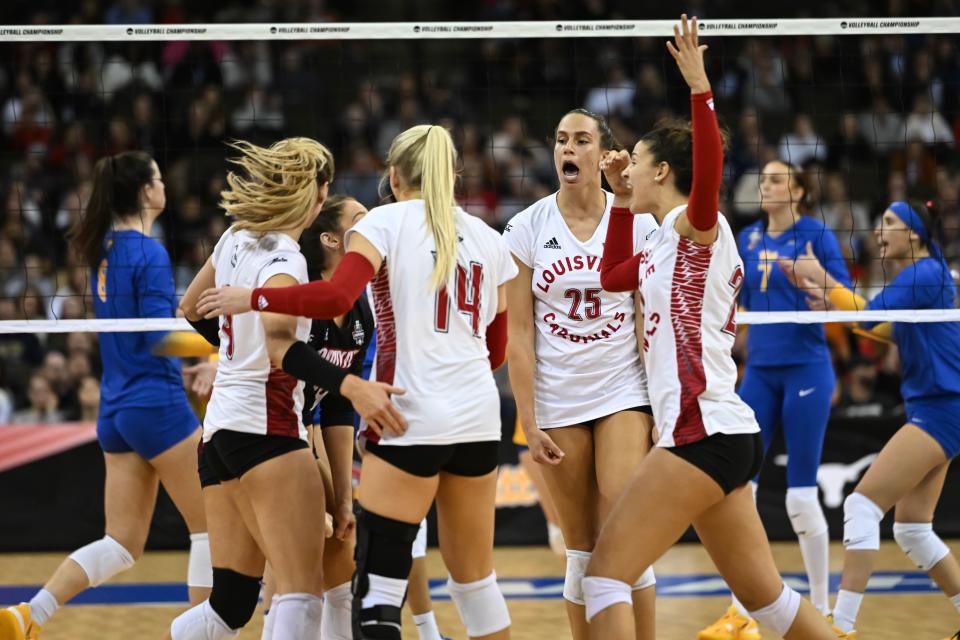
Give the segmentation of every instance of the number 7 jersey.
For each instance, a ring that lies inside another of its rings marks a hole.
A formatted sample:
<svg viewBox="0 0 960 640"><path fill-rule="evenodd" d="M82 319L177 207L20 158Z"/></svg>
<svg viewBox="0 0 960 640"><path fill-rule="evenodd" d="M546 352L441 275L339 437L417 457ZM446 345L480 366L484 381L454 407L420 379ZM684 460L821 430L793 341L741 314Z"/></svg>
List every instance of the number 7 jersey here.
<svg viewBox="0 0 960 640"><path fill-rule="evenodd" d="M479 219L455 207L458 264L451 286L436 290L430 287L436 245L426 221L424 201L415 199L374 208L346 233L347 243L354 233L361 235L375 247L384 260L369 286L377 325L377 349L371 378L405 389L406 393L391 398L408 424L408 430L400 437L382 437L381 444L393 445L445 444L499 440L501 433L499 393L491 371L485 330L497 314L498 287L517 275L517 270L500 235ZM365 437L373 436L361 425Z"/></svg>
<svg viewBox="0 0 960 640"><path fill-rule="evenodd" d="M701 245L679 235L675 228L677 217L685 214L686 204L669 212L642 252L639 262L639 289L644 310L644 351L654 418L661 435L657 446L670 447L693 443L716 433L735 434L759 432L753 411L735 393L737 370L731 354L736 332L734 320L737 297L745 276L732 232L724 216L719 215L716 241L709 246Z"/></svg>
<svg viewBox="0 0 960 640"><path fill-rule="evenodd" d="M613 196L606 192L606 208L594 234L584 243L574 236L560 212L556 193L540 200L515 216L505 228L504 237L514 256L532 270L531 288L534 299L534 313L536 369L534 383L535 411L538 428L546 429L576 425L621 411L650 404L644 371L637 343L633 292L617 293L604 291L600 285L600 265ZM642 214L634 217L634 250L638 251L657 227L652 215Z"/></svg>

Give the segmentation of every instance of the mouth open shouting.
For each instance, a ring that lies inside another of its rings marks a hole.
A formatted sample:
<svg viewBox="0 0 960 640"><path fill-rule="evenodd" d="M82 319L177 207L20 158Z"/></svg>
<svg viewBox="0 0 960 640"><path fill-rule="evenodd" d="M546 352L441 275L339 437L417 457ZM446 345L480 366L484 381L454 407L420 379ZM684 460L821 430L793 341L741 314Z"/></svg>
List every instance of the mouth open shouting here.
<svg viewBox="0 0 960 640"><path fill-rule="evenodd" d="M571 184L575 183L579 177L580 173L580 169L576 163L570 160L566 160L562 163L561 167L563 179L566 183Z"/></svg>

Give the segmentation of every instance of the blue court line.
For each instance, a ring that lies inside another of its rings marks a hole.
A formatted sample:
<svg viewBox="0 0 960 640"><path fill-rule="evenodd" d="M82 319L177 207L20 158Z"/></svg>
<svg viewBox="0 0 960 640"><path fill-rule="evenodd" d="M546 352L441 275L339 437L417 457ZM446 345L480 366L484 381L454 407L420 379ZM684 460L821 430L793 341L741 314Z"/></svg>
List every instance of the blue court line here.
<svg viewBox="0 0 960 640"><path fill-rule="evenodd" d="M105 585L85 591L71 601L69 605L145 605L184 604L188 602L186 585L179 583L119 583ZM670 575L657 575L657 597L672 597L725 596L730 594L722 578L715 574ZM874 572L866 591L877 594L939 593L937 586L923 572ZM507 599L558 599L562 597L563 577L538 577L534 578L501 578L497 581ZM29 600L41 585L0 585L0 604L12 604ZM450 600L444 579L432 579L430 583L431 597L436 600ZM782 576L789 585L802 592L809 591L805 574L789 573ZM839 585L840 574L832 574L830 578L830 590L835 592Z"/></svg>

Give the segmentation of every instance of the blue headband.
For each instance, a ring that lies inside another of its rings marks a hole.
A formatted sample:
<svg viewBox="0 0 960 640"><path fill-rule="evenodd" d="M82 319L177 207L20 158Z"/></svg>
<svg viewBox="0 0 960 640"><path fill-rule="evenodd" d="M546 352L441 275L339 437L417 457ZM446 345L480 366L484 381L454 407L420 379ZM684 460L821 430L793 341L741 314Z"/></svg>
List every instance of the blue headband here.
<svg viewBox="0 0 960 640"><path fill-rule="evenodd" d="M928 246L930 243L930 237L925 225L920 217L912 207L907 202L901 201L897 201L890 204L888 208L892 211L912 230L917 233L918 237Z"/></svg>

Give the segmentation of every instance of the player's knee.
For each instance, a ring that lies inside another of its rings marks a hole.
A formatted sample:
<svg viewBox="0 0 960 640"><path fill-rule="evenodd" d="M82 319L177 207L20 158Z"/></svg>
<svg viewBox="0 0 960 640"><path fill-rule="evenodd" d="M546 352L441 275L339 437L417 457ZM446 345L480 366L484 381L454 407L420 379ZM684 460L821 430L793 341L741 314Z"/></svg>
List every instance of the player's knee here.
<svg viewBox="0 0 960 640"><path fill-rule="evenodd" d="M224 620L212 608L209 599L195 606L176 617L171 623L170 634L172 640L225 640L236 637L239 632L230 628Z"/></svg>
<svg viewBox="0 0 960 640"><path fill-rule="evenodd" d="M946 544L934 533L932 523L904 523L896 522L893 526L894 539L908 557L923 571L929 571L951 552Z"/></svg>
<svg viewBox="0 0 960 640"><path fill-rule="evenodd" d="M187 585L190 587L209 588L213 586L213 577L211 556L208 533L190 534L190 547L188 565Z"/></svg>
<svg viewBox="0 0 960 640"><path fill-rule="evenodd" d="M357 542L355 550L356 568L352 584L354 640L400 640L400 610L406 590L407 579L412 565L412 546L419 530L419 525L406 523L362 510L357 522Z"/></svg>
<svg viewBox="0 0 960 640"><path fill-rule="evenodd" d="M785 502L787 513L790 519L793 530L800 538L813 537L828 533L828 525L818 498L817 487L792 488L788 489Z"/></svg>
<svg viewBox="0 0 960 640"><path fill-rule="evenodd" d="M447 584L451 597L459 612L469 637L481 637L509 628L511 621L505 600L497 584L495 571L483 579L467 583L459 583L449 579Z"/></svg>
<svg viewBox="0 0 960 640"><path fill-rule="evenodd" d="M211 607L227 626L234 630L244 627L252 617L258 602L262 577L248 576L226 568L213 567L212 572L212 589L209 601Z"/></svg>
<svg viewBox="0 0 960 640"><path fill-rule="evenodd" d="M136 556L122 544L107 534L106 536L73 552L69 557L80 566L87 575L90 586L94 587L104 583L115 575L130 568L134 565ZM139 552L142 553L142 545Z"/></svg>
<svg viewBox="0 0 960 640"><path fill-rule="evenodd" d="M879 550L880 532L880 523L884 514L883 510L871 500L862 494L854 492L844 500L844 527L843 544L847 550Z"/></svg>
<svg viewBox="0 0 960 640"><path fill-rule="evenodd" d="M781 593L772 603L754 610L751 605L741 600L748 609L752 617L775 631L778 636L783 637L791 627L797 615L801 602L801 595L784 583Z"/></svg>
<svg viewBox="0 0 960 640"><path fill-rule="evenodd" d="M567 561L566 564L566 572L564 581L563 594L564 599L579 605L585 604L582 586L582 581L591 558L592 553L568 548L566 552Z"/></svg>
<svg viewBox="0 0 960 640"><path fill-rule="evenodd" d="M632 590L631 585L615 579L598 576L587 576L582 579L583 592L585 604L585 616L588 623L598 614L608 608L617 604L625 604L632 607Z"/></svg>

